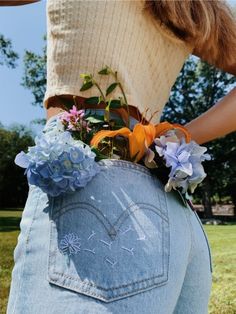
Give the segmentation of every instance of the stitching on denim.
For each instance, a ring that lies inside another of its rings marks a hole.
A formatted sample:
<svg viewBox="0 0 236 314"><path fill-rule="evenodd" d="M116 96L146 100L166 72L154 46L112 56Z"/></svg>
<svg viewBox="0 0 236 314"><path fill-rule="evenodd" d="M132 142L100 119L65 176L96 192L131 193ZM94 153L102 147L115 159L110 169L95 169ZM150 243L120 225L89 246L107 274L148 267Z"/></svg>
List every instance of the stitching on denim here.
<svg viewBox="0 0 236 314"><path fill-rule="evenodd" d="M101 290L107 291L114 290L127 287L135 284L140 283L147 281L150 281L159 277L163 277L163 271L162 273L156 276L146 278L138 281L134 281L128 284L123 284L119 286L116 287L106 288L103 287L90 282L83 283L85 282L81 281L82 284L86 286L91 286L95 288L97 288ZM78 279L74 277L72 277L68 275L57 272L53 272L56 274L62 277L70 279L78 282ZM160 282L164 282L168 280L166 279L164 279L164 280ZM65 283L61 284L64 285L64 284ZM52 280L54 279L49 279Z"/></svg>
<svg viewBox="0 0 236 314"><path fill-rule="evenodd" d="M165 222L167 231L166 230L167 246L167 267L166 272L167 280L166 280L167 282L169 278L170 260L170 230L169 213L169 209L167 201L167 192L164 191L166 190L162 190L161 192L160 190L160 194L158 194L160 199L160 203L164 205L166 212L167 221ZM158 185L160 185L161 184L159 180L157 180ZM165 272L164 268L163 269ZM163 203L162 202L163 200Z"/></svg>
<svg viewBox="0 0 236 314"><path fill-rule="evenodd" d="M147 278L148 279L141 279L143 280L133 282L128 284L124 284L117 287L111 288L105 288L94 284L89 282L83 282L81 283L85 286L95 287L94 288L109 292L110 290L112 291L118 289L125 288L128 286L135 285L133 284L141 283L146 281L150 281L159 277L163 276L163 273L160 274L160 275ZM70 279L74 281L77 281L77 279L61 273L57 272L54 273L62 277L64 277ZM126 295L127 295L133 292L143 290L139 288L135 289L131 290L133 291L123 293L119 293L119 296ZM154 286L162 284L168 281L168 277L163 280L164 281L158 281L160 282L150 284L151 287ZM102 296L101 294L97 294L91 291L89 291L89 294L98 296ZM50 280L56 283L57 283L57 280L51 279L50 277ZM58 284L61 286L65 286L64 282L63 284ZM71 289L75 289L74 287L68 286Z"/></svg>
<svg viewBox="0 0 236 314"><path fill-rule="evenodd" d="M101 287L103 286L96 285L93 283L88 282L83 284L90 286L92 286L106 291L118 289L124 287L131 286L131 285L145 281L151 280L159 277L163 277L166 271L167 280L166 281L168 280L168 269L165 269L164 260L164 258L165 254L162 254L162 267L163 271L161 274L151 277L144 279L131 282L132 283L124 284L120 285L116 287L107 288ZM162 219L162 252L164 252L164 243L167 236L168 239L169 231L169 224L167 225L167 229L165 232L164 226L164 222ZM54 265L53 272L61 276L78 282L78 278L72 277L68 275L60 273L56 271L55 270L55 262ZM168 242L168 264L169 262L169 256L170 252L169 241ZM166 238L165 236L166 234Z"/></svg>
<svg viewBox="0 0 236 314"><path fill-rule="evenodd" d="M29 236L31 232L32 226L35 219L36 212L38 208L39 201L41 190L38 191L38 196L36 202L35 208L32 219L31 224L28 231L28 235L26 235L25 248L24 253L24 257L22 269L21 273L22 279L24 274L25 268L25 261L27 253L27 251L29 243ZM13 310L12 314L16 313L15 312L17 301L19 298L20 291L21 287L21 280L20 283L18 285L17 291L19 291L15 299L14 306L13 305Z"/></svg>
<svg viewBox="0 0 236 314"><path fill-rule="evenodd" d="M129 252L130 253L132 254L130 255L134 255L133 250L134 252L134 248L133 247L130 249L123 246L121 246L122 249Z"/></svg>
<svg viewBox="0 0 236 314"><path fill-rule="evenodd" d="M153 177L153 175L146 167L139 164L124 160L112 159L107 159L103 160L100 160L98 163L100 166L105 168L106 169L112 166L117 167L125 168L129 168L131 170L137 171L147 175L151 177Z"/></svg>
<svg viewBox="0 0 236 314"><path fill-rule="evenodd" d="M110 301L118 299L122 296L131 295L132 295L137 292L140 293L143 291L149 290L156 286L160 286L166 283L167 280L164 280L157 283L155 283L149 286L147 286L143 288L132 289L132 291L127 292L123 293L119 293L119 294L117 297L109 298ZM95 297L99 297L101 299L105 301L109 300L103 297L105 296L98 294L90 290L88 293L88 294L80 289L81 288L71 288L71 286L66 284L63 284L63 286L74 291L78 291L78 292L86 295L90 295ZM51 279L50 280L50 281L57 285L61 286L62 285L58 284L57 280ZM101 289L100 287L99 289ZM107 290L109 290L108 288Z"/></svg>
<svg viewBox="0 0 236 314"><path fill-rule="evenodd" d="M166 276L164 280L160 282L152 284L151 283L151 287L153 286L162 284L168 281L169 263L170 257L169 259L170 253L170 236L169 219L166 220L164 217L160 217L162 218L162 252L164 252L164 245L166 240L167 248L167 253L162 254L162 270L163 270L161 274L151 277L137 281L132 282L127 284L123 284L117 287L107 288L109 289L94 284L92 283L84 283L82 282L83 285L92 286L98 289L104 290L107 291L112 290L119 289L123 287L127 287L138 283L150 281L154 279L163 277L164 275ZM76 278L69 276L68 275L59 273L55 271L55 262L53 270L54 274L60 275L61 276L78 282L78 278ZM140 291L140 288L136 290L132 289L132 291L127 293L121 294L119 294L120 296L132 293L137 290ZM162 192L162 201L164 195L165 203L165 207L167 207L165 192ZM165 263L164 265L165 256L167 259L167 266ZM92 295L96 295L91 292L88 292ZM164 229L164 222L166 226L166 229ZM52 234L52 224L51 227L51 231L50 231ZM167 217L169 218L168 215L168 211L167 213ZM153 212L157 213L157 210ZM147 289L146 287L145 290Z"/></svg>
<svg viewBox="0 0 236 314"><path fill-rule="evenodd" d="M121 234L122 235L126 234L127 232L132 230L133 231L135 230L132 228L133 227L129 225L128 229L124 230Z"/></svg>
<svg viewBox="0 0 236 314"><path fill-rule="evenodd" d="M101 239L100 238L100 242L104 243L105 245L109 247L110 251L111 250L111 246L112 242L109 243Z"/></svg>
<svg viewBox="0 0 236 314"><path fill-rule="evenodd" d="M105 228L106 229L108 234L110 234L110 230L114 229L112 225L108 219L102 213L98 208L88 203L84 202L81 202L77 203L72 203L62 209L60 209L55 213L53 218L56 219L58 219L67 212L73 210L87 210L91 213L97 217L97 218ZM72 206L76 205L76 207L74 207ZM66 209L65 209L66 207L70 207ZM105 221L106 223L103 222Z"/></svg>
<svg viewBox="0 0 236 314"><path fill-rule="evenodd" d="M118 263L118 261L114 261L110 260L110 257L106 257L105 260L106 261L113 267Z"/></svg>
<svg viewBox="0 0 236 314"><path fill-rule="evenodd" d="M88 238L86 239L89 240L96 234L92 229L92 232Z"/></svg>
<svg viewBox="0 0 236 314"><path fill-rule="evenodd" d="M187 225L190 232L191 240L189 253L188 258L188 263L189 263L193 254L193 243L195 243L193 232L192 230L193 228L191 221L189 217L189 212L188 214L187 210L191 210L188 206L187 209L184 209L184 215L187 222Z"/></svg>
<svg viewBox="0 0 236 314"><path fill-rule="evenodd" d="M94 254L95 254L95 249L94 247L91 251L91 249L86 249L86 248L82 250L90 252Z"/></svg>
<svg viewBox="0 0 236 314"><path fill-rule="evenodd" d="M126 208L118 218L113 225L109 221L106 216L104 216L100 209L96 207L95 206L85 202L79 202L77 203L72 203L67 205L63 208L61 208L55 213L54 214L54 218L58 219L60 217L67 212L71 210L79 209L79 210L83 209L89 211L96 216L98 220L102 223L110 236L116 236L116 235L120 230L121 225L122 225L127 218L135 211L139 209L145 210L143 209L152 210L156 214L167 222L168 222L168 218L167 218L165 213L160 209L150 204L146 203L138 203L132 204L127 207ZM103 222L106 221L107 225ZM139 207L141 204L142 208ZM99 213L99 216L96 214Z"/></svg>
<svg viewBox="0 0 236 314"><path fill-rule="evenodd" d="M77 254L81 249L81 244L80 239L77 235L73 233L68 233L70 234L66 234L61 240L59 246L59 250L64 254L72 255L73 254Z"/></svg>
<svg viewBox="0 0 236 314"><path fill-rule="evenodd" d="M162 215L162 211L160 215L160 212L157 207L150 205L152 204L140 203L136 203L135 205L133 204L126 208L126 209L120 216L113 225L113 227L118 231L116 232L120 232L120 228L124 221L137 210L141 209L144 210L150 210L157 214L161 219L166 221L167 223L168 221L166 217L167 216ZM141 208L136 205L145 205ZM131 209L130 211L126 211L129 209Z"/></svg>

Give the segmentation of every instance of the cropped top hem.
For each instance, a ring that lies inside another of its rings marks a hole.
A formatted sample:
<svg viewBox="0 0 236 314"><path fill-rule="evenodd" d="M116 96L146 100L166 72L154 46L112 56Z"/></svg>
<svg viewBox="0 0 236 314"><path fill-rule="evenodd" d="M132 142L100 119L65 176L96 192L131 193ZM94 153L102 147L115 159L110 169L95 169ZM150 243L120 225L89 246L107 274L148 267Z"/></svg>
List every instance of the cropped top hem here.
<svg viewBox="0 0 236 314"><path fill-rule="evenodd" d="M81 73L92 73L103 92L115 80L111 75L105 76L96 74L107 64L113 71L117 71L118 77L124 89L128 104L135 106L142 113L149 107L150 117L154 112L158 111L153 121L158 122L163 109L170 96L171 89L183 66L185 61L192 52L194 47L178 37L163 23L159 19L155 18L143 9L144 0L121 0L113 1L109 0L93 1L65 0L47 0L47 84L43 102L45 108L50 97L62 95L70 95L86 97L99 96L99 90L95 88L80 92L83 81L80 76ZM119 88L115 88L108 98L117 98L122 95Z"/></svg>

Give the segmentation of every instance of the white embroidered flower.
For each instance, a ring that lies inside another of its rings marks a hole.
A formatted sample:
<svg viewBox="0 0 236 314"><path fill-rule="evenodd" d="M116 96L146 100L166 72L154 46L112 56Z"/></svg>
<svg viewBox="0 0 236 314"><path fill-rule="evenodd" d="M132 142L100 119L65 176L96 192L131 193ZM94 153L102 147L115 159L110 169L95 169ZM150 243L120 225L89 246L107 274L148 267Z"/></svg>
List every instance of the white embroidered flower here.
<svg viewBox="0 0 236 314"><path fill-rule="evenodd" d="M80 252L81 242L80 244L80 239L77 235L73 233L68 233L70 234L65 235L61 241L59 246L60 250L63 254L67 254L70 255L78 253L79 250Z"/></svg>

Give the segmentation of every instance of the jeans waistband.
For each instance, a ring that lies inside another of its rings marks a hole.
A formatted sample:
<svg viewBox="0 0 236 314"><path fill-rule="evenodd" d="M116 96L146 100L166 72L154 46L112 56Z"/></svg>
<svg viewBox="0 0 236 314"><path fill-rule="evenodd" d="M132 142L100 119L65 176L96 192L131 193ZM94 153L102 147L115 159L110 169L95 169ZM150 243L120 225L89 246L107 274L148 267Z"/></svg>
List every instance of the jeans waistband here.
<svg viewBox="0 0 236 314"><path fill-rule="evenodd" d="M46 123L44 127L44 130L48 129L47 128L52 126L64 112L61 112L49 118ZM105 110L103 109L89 109L85 110L85 113L89 112L88 111L92 113L90 114L94 114L97 113L103 115ZM134 118L131 115L130 120L130 128L133 129L133 128L139 121ZM119 117L116 113L112 112L110 112L110 119Z"/></svg>

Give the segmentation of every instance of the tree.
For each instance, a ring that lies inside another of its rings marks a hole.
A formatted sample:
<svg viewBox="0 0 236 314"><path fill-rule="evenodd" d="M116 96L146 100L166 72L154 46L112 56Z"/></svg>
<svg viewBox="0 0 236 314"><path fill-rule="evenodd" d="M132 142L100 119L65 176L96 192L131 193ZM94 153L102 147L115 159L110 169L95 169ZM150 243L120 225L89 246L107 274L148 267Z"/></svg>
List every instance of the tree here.
<svg viewBox="0 0 236 314"><path fill-rule="evenodd" d="M0 35L0 65L7 65L8 67L15 68L16 66L16 61L19 57L17 53L12 49L12 44L10 40L5 38L1 33Z"/></svg>
<svg viewBox="0 0 236 314"><path fill-rule="evenodd" d="M10 206L14 207L23 206L25 202L27 196L28 190L28 186L26 178L24 175L24 170L16 165L15 165L14 161L16 154L20 152L21 150L26 151L29 146L34 146L33 134L22 125L15 126L11 129L7 130L1 124L0 129L0 139L1 137L0 146L0 207L6 207Z"/></svg>
<svg viewBox="0 0 236 314"><path fill-rule="evenodd" d="M43 100L46 89L46 46L44 46L43 50L41 55L30 51L26 51L24 57L24 68L25 66L24 73L22 83L23 86L31 91L34 97L34 102L33 100L32 105L43 107ZM44 40L45 42L46 38L44 35Z"/></svg>

